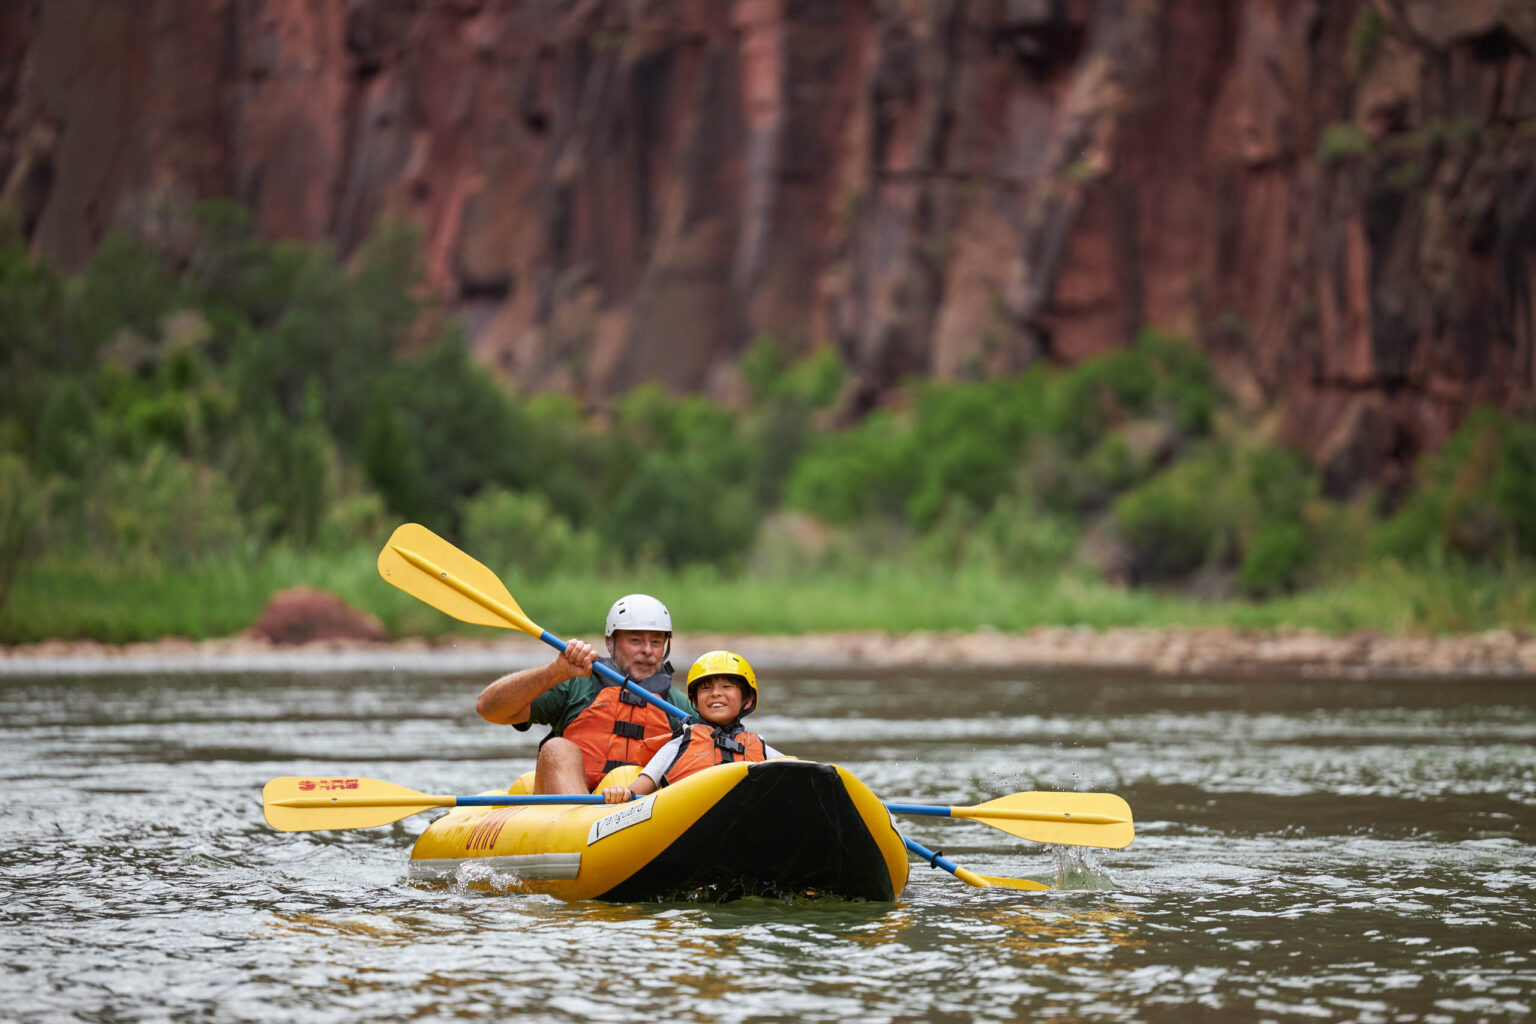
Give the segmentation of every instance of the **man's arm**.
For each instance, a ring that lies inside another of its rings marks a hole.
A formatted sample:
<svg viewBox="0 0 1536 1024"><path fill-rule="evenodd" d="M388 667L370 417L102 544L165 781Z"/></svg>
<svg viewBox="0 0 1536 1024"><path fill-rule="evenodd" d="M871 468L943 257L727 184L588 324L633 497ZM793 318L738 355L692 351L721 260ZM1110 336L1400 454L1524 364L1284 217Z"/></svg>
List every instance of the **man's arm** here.
<svg viewBox="0 0 1536 1024"><path fill-rule="evenodd" d="M476 711L483 719L494 724L517 724L528 721L532 702L547 691L572 678L591 674L595 653L591 646L579 640L570 640L565 651L548 664L507 674L494 681L483 690L477 701Z"/></svg>

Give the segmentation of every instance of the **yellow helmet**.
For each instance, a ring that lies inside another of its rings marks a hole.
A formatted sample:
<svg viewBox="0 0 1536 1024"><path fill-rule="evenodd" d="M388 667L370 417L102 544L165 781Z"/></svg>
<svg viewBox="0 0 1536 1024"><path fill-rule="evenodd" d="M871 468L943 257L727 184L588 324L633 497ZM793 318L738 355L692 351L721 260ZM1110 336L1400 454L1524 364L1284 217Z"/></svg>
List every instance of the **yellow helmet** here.
<svg viewBox="0 0 1536 1024"><path fill-rule="evenodd" d="M700 656L689 670L686 683L686 689L690 702L696 702L697 685L709 677L721 675L736 677L743 681L746 690L750 691L751 703L741 712L743 716L756 709L759 695L754 671L748 662L738 655L726 650L714 650Z"/></svg>

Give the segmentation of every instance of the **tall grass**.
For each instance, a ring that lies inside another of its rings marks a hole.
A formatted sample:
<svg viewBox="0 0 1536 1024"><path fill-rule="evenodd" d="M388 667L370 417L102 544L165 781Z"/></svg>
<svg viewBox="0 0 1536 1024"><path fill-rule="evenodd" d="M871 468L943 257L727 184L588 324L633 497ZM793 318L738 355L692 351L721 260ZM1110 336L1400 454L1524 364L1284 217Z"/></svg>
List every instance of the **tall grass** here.
<svg viewBox="0 0 1536 1024"><path fill-rule="evenodd" d="M1464 632L1494 629L1528 630L1536 619L1536 575L1517 563L1499 569L1451 564L1411 568L1389 561L1368 566L1352 579L1264 601L1203 601L1184 595L1110 586L1082 573L1021 577L969 566L953 572L890 564L873 565L858 573L823 571L739 577L712 568L646 569L626 575L590 573L521 578L514 567L501 574L511 593L534 622L561 635L596 635L607 607L621 593L652 592L670 605L680 631L797 634L845 630L913 631L1024 630L1039 626L1277 629L1309 628L1331 633L1371 630L1387 634ZM375 569L376 550L360 548L326 555L274 550L254 564L209 563L189 568L156 570L55 562L26 565L0 618L0 643L86 638L117 644L171 636L201 639L231 636L250 626L274 591L301 585L322 588L379 617L391 636L436 638L451 634L494 637L495 631L458 622L382 581Z"/></svg>

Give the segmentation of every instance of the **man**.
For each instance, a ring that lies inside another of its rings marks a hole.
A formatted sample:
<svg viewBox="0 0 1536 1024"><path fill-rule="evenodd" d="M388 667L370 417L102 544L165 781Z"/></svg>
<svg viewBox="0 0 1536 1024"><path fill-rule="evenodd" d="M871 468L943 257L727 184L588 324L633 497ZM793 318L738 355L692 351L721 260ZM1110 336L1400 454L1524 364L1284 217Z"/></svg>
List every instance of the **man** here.
<svg viewBox="0 0 1536 1024"><path fill-rule="evenodd" d="M487 721L527 730L533 722L552 727L541 743L535 769L534 791L541 794L589 793L612 768L627 764L643 764L682 731L682 724L646 700L594 673L595 650L583 641L569 640L565 651L548 664L507 674L484 688L477 702L477 712ZM672 632L671 614L659 600L645 594L630 594L613 603L604 626L609 658L601 659L620 674L685 711L694 713L686 693L672 686L669 655Z"/></svg>

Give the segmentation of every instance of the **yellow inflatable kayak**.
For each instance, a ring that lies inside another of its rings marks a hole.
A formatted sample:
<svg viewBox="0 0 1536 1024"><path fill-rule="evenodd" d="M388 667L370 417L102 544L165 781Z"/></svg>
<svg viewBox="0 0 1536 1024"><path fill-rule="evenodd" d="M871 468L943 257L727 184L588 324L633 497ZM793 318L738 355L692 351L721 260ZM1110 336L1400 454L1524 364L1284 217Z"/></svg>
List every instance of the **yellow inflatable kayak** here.
<svg viewBox="0 0 1536 1024"><path fill-rule="evenodd" d="M757 763L729 763L706 769L646 797L625 804L458 807L434 821L418 839L410 856L410 876L422 880L457 879L465 862L491 869L521 891L546 893L567 901L594 899L616 902L642 902L683 898L730 899L748 895L833 897L893 902L904 889L908 876L908 854L885 806L857 777L835 765L786 759Z"/></svg>

